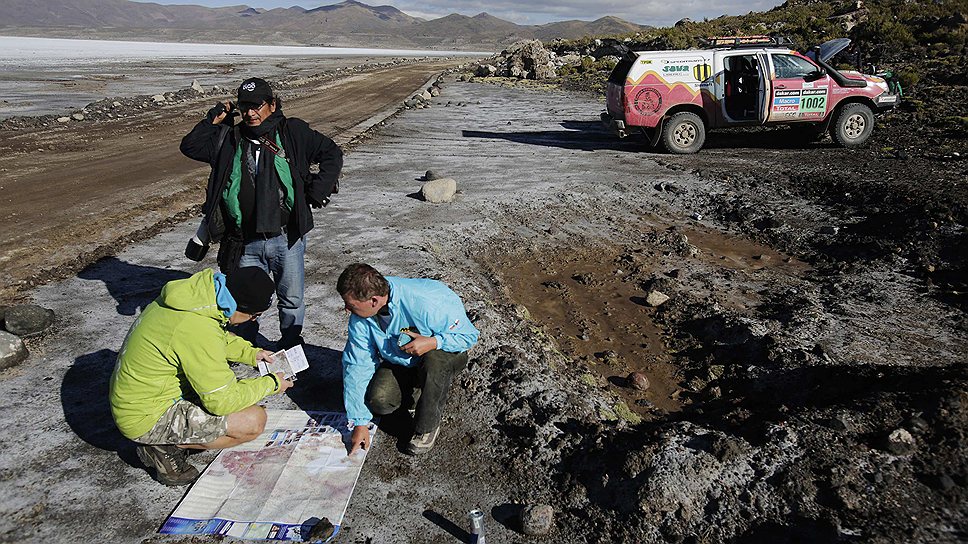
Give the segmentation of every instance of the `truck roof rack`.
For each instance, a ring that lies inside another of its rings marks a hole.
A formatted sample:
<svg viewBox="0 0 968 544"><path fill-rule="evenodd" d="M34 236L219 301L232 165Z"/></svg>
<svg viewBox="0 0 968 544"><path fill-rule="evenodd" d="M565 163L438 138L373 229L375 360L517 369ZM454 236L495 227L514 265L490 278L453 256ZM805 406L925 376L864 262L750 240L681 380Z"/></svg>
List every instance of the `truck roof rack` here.
<svg viewBox="0 0 968 544"><path fill-rule="evenodd" d="M782 36L752 35L754 36L728 36L710 37L706 39L706 45L710 47L728 47L733 49L744 48L750 48L768 46L788 46L792 48L794 44L789 38Z"/></svg>

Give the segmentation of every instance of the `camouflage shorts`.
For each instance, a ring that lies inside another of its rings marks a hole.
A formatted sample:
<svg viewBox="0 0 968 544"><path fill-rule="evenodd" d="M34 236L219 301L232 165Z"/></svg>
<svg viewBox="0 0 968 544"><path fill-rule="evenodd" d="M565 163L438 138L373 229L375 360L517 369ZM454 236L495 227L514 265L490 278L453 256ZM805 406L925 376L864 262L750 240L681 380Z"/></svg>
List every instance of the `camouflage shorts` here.
<svg viewBox="0 0 968 544"><path fill-rule="evenodd" d="M150 431L135 439L134 442L145 444L202 444L211 442L227 433L227 417L212 415L199 406L183 399L178 401L168 409Z"/></svg>

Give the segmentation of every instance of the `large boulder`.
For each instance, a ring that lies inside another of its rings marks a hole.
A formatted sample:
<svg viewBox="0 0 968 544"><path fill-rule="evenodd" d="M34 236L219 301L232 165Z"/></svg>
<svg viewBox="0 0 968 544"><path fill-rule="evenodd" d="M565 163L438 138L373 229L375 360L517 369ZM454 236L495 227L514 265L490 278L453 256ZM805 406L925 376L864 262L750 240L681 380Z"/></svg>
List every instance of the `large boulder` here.
<svg viewBox="0 0 968 544"><path fill-rule="evenodd" d="M545 49L539 40L521 40L513 44L506 50L502 52L501 56L504 60L502 64L502 75L524 79L546 79L556 77L551 51Z"/></svg>
<svg viewBox="0 0 968 544"><path fill-rule="evenodd" d="M9 332L20 337L29 337L42 333L54 323L54 311L32 304L21 304L7 307L4 314L4 328Z"/></svg>

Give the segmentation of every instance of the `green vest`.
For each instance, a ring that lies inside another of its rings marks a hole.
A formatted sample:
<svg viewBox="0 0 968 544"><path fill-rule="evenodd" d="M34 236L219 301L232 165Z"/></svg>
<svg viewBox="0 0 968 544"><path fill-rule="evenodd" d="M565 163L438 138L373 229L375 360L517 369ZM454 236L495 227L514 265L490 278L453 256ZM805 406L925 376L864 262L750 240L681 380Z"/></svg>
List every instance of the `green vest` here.
<svg viewBox="0 0 968 544"><path fill-rule="evenodd" d="M240 141L237 147L232 166L229 182L222 195L228 213L237 228L241 228L242 216L238 197L241 188L242 148ZM294 195L291 171L288 161L273 152L273 160L275 169L286 195L286 206L289 211L293 209ZM278 131L275 136L276 144L284 151Z"/></svg>

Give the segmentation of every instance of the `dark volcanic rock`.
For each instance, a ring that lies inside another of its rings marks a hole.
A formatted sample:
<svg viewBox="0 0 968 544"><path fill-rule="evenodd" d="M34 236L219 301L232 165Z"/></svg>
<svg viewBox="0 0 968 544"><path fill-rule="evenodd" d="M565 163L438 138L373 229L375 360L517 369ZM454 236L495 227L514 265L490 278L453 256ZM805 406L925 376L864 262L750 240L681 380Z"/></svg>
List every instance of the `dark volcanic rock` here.
<svg viewBox="0 0 968 544"><path fill-rule="evenodd" d="M8 331L20 337L30 337L41 333L51 326L54 321L54 311L31 304L24 304L8 307L4 315L4 328Z"/></svg>

